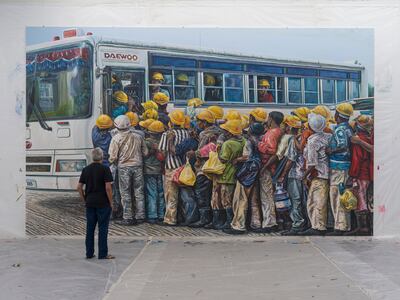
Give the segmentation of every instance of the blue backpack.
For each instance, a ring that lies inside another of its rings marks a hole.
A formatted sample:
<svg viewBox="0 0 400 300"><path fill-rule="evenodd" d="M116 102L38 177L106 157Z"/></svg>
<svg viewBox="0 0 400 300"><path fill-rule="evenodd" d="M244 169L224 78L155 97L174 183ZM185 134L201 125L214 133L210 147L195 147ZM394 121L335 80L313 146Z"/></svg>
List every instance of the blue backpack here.
<svg viewBox="0 0 400 300"><path fill-rule="evenodd" d="M252 154L249 158L248 160L241 164L236 173L236 177L239 182L245 187L251 187L254 183L258 177L258 175L261 165L261 159L259 154L257 150L254 146L254 144L252 144L253 149L252 150Z"/></svg>

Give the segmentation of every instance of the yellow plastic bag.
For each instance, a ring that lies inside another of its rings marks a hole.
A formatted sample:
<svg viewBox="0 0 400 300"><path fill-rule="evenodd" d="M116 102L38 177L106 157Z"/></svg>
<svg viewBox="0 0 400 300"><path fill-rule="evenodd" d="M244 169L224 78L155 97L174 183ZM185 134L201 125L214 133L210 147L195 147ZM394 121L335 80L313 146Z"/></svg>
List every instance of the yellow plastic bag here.
<svg viewBox="0 0 400 300"><path fill-rule="evenodd" d="M354 210L357 208L358 200L354 194L353 193L351 189L346 189L344 193L339 197L340 203L343 209L349 212L349 211Z"/></svg>
<svg viewBox="0 0 400 300"><path fill-rule="evenodd" d="M203 173L222 175L225 169L225 164L224 164L219 160L217 152L212 151L210 152L209 153L209 158L205 163L202 168Z"/></svg>
<svg viewBox="0 0 400 300"><path fill-rule="evenodd" d="M194 186L196 180L196 176L192 169L192 168L188 160L187 159L185 166L181 172L179 176L179 182L184 185L189 186Z"/></svg>

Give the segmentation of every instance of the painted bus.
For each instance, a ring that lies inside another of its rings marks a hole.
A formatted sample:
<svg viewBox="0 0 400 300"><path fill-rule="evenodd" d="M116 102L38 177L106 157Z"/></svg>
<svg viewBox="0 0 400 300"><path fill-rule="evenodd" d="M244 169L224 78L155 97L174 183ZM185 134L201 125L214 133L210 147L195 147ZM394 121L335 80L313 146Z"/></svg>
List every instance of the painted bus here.
<svg viewBox="0 0 400 300"><path fill-rule="evenodd" d="M81 170L90 162L90 153L92 146L91 131L99 114L111 112L113 78L118 78L122 89L137 103L151 99L153 93L160 90L168 94L171 100L168 109L186 106L187 99L198 97L205 101L204 107L214 105L246 111L256 107L265 107L268 111L277 110L288 113L298 106L314 106L320 104L332 106L337 103L367 97L368 87L366 69L360 65L352 65L270 58L238 54L155 45L97 37L91 34L81 34L75 29L63 31L63 38L55 37L53 41L28 47L26 57L26 78L27 118L26 137L27 141L26 162L26 183L28 189L63 190L75 189ZM154 78L157 73L162 74L163 78L162 84Z"/></svg>

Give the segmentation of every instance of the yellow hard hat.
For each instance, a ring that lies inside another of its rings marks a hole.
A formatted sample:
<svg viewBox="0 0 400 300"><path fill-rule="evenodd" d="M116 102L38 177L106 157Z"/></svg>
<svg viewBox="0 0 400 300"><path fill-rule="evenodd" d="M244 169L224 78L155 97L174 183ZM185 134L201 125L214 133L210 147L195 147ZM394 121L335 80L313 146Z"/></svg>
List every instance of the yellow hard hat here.
<svg viewBox="0 0 400 300"><path fill-rule="evenodd" d="M160 133L164 132L165 128L163 123L160 121L156 120L152 122L150 123L152 124L148 125L147 129L152 132L159 133Z"/></svg>
<svg viewBox="0 0 400 300"><path fill-rule="evenodd" d="M200 106L205 102L199 98L192 98L187 101L187 106L199 107Z"/></svg>
<svg viewBox="0 0 400 300"><path fill-rule="evenodd" d="M349 103L342 103L336 106L336 111L341 115L348 118L353 114L353 106Z"/></svg>
<svg viewBox="0 0 400 300"><path fill-rule="evenodd" d="M207 86L215 86L216 80L214 76L209 74L205 74L204 77L204 85Z"/></svg>
<svg viewBox="0 0 400 300"><path fill-rule="evenodd" d="M341 205L346 211L350 211L356 209L357 207L358 200L351 190L347 188L343 194L339 196L339 200Z"/></svg>
<svg viewBox="0 0 400 300"><path fill-rule="evenodd" d="M214 113L207 109L202 111L195 117L199 120L202 120L207 122L211 124L215 123L215 117Z"/></svg>
<svg viewBox="0 0 400 300"><path fill-rule="evenodd" d="M100 129L108 129L112 127L113 126L113 122L110 116L106 115L107 114L103 114L99 116L96 121L96 126Z"/></svg>
<svg viewBox="0 0 400 300"><path fill-rule="evenodd" d="M267 118L267 111L265 109L261 108L254 108L250 113L250 115L254 117L256 121L261 122L265 122Z"/></svg>
<svg viewBox="0 0 400 300"><path fill-rule="evenodd" d="M284 123L289 126L293 128L295 128L300 129L302 125L300 118L296 116L292 115L287 115L289 116L285 116Z"/></svg>
<svg viewBox="0 0 400 300"><path fill-rule="evenodd" d="M269 88L270 86L270 85L269 81L265 79L260 79L262 80L259 80L258 84L259 86Z"/></svg>
<svg viewBox="0 0 400 300"><path fill-rule="evenodd" d="M170 120L173 124L181 126L183 126L185 122L185 116L183 111L181 110L173 110L169 115Z"/></svg>
<svg viewBox="0 0 400 300"><path fill-rule="evenodd" d="M164 81L164 77L162 73L158 72L154 72L152 76L152 78L153 80Z"/></svg>
<svg viewBox="0 0 400 300"><path fill-rule="evenodd" d="M216 120L221 119L223 118L224 112L223 108L219 106L210 106L209 108L208 106L208 110L212 112L214 115Z"/></svg>
<svg viewBox="0 0 400 300"><path fill-rule="evenodd" d="M157 120L151 119L147 119L142 121L141 122L140 120L139 125L142 127L146 129L148 129L149 125L156 121Z"/></svg>
<svg viewBox="0 0 400 300"><path fill-rule="evenodd" d="M185 129L189 129L191 126L191 121L190 116L186 115L185 114L184 127Z"/></svg>
<svg viewBox="0 0 400 300"><path fill-rule="evenodd" d="M154 109L149 109L145 111L142 116L144 120L151 119L157 120L158 118L158 111Z"/></svg>
<svg viewBox="0 0 400 300"><path fill-rule="evenodd" d="M176 79L180 81L189 82L189 76L188 78L187 74L183 73L181 73L177 75L176 78Z"/></svg>
<svg viewBox="0 0 400 300"><path fill-rule="evenodd" d="M372 118L366 115L359 115L361 116L357 117L355 121L357 125L366 130L366 131L370 131L373 125L373 121Z"/></svg>
<svg viewBox="0 0 400 300"><path fill-rule="evenodd" d="M323 116L325 119L329 120L331 119L331 115L330 111L328 107L323 105L319 105L317 106L310 111L312 112L319 115Z"/></svg>
<svg viewBox="0 0 400 300"><path fill-rule="evenodd" d="M139 122L139 118L137 114L133 112L127 112L125 115L130 119L131 125L132 126L136 126Z"/></svg>
<svg viewBox="0 0 400 300"><path fill-rule="evenodd" d="M239 112L235 110L230 110L226 113L225 118L225 120L241 120L241 116Z"/></svg>
<svg viewBox="0 0 400 300"><path fill-rule="evenodd" d="M113 95L114 99L118 101L119 102L123 103L127 103L128 101L128 97L126 93L122 91L116 91Z"/></svg>
<svg viewBox="0 0 400 300"><path fill-rule="evenodd" d="M147 100L147 101L141 104L145 110L152 109L158 110L158 106L155 102L151 100Z"/></svg>
<svg viewBox="0 0 400 300"><path fill-rule="evenodd" d="M244 114L242 114L241 117L241 123L242 129L245 129L249 127L249 116Z"/></svg>
<svg viewBox="0 0 400 300"><path fill-rule="evenodd" d="M233 120L229 120L225 123L220 126L223 129L229 132L234 135L240 135L242 132L242 124L241 120L235 119L231 119Z"/></svg>
<svg viewBox="0 0 400 300"><path fill-rule="evenodd" d="M308 118L308 114L311 112L309 108L305 107L297 107L293 112L294 115L298 117L299 117L302 122L307 122Z"/></svg>
<svg viewBox="0 0 400 300"><path fill-rule="evenodd" d="M168 103L170 99L169 98L167 95L161 92L156 92L158 93L155 93L153 97L153 101L157 103L159 105L164 105Z"/></svg>

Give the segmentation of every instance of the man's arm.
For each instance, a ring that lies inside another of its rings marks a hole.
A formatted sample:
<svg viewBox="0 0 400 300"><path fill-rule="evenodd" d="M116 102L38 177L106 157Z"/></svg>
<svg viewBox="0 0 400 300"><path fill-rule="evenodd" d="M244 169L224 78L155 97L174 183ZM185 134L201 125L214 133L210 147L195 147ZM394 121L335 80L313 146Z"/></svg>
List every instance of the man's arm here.
<svg viewBox="0 0 400 300"><path fill-rule="evenodd" d="M118 158L118 146L114 138L111 141L109 148L109 160L110 164L116 163L116 162Z"/></svg>
<svg viewBox="0 0 400 300"><path fill-rule="evenodd" d="M83 202L85 201L85 197L83 187L84 184L82 183L78 183L77 188L78 193L79 191L80 198Z"/></svg>
<svg viewBox="0 0 400 300"><path fill-rule="evenodd" d="M105 183L106 191L109 203L112 209L113 209L113 204L112 197L113 199L112 192L112 184L111 182L107 182Z"/></svg>
<svg viewBox="0 0 400 300"><path fill-rule="evenodd" d="M362 140L357 136L353 136L351 139L351 143L360 145L360 146L368 152L372 153L373 151L374 146Z"/></svg>

